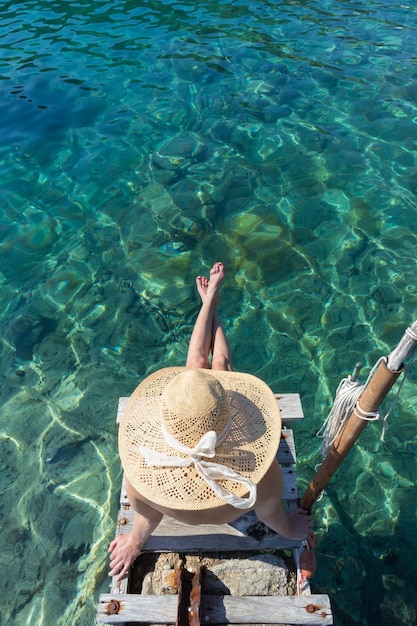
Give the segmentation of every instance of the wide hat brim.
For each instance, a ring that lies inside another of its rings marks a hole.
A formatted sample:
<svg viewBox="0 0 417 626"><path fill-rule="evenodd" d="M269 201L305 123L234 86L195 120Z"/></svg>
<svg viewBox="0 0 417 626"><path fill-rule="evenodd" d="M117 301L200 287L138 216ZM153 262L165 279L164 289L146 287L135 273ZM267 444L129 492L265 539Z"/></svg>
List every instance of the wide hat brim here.
<svg viewBox="0 0 417 626"><path fill-rule="evenodd" d="M119 429L119 451L122 465L130 484L146 499L162 507L175 510L204 510L222 506L226 504L197 473L193 466L185 468L175 467L152 467L148 465L140 451L141 447L149 448L166 455L185 456L174 449L166 442L161 430L162 393L168 383L189 367L169 367L157 371L140 383L130 398L122 417ZM229 401L231 422L228 434L216 449L216 456L211 461L228 466L257 485L271 465L276 455L281 434L281 418L276 398L270 388L261 380L254 376L245 373L210 370L201 370L215 377L222 385ZM238 497L245 497L248 487L230 480L221 480L220 484Z"/></svg>

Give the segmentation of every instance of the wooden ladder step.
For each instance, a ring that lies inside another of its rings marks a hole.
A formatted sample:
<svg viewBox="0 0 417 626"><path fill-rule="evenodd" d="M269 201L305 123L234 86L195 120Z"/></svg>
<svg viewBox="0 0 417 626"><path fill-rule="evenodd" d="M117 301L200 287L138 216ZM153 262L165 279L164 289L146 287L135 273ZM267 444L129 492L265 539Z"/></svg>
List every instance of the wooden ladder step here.
<svg viewBox="0 0 417 626"><path fill-rule="evenodd" d="M333 620L329 597L323 594L306 596L211 596L203 595L201 599L201 624L282 624L319 626L333 624ZM161 596L133 594L122 595L101 594L99 603L97 617L98 622L104 624L140 623L171 624L175 623L177 617L178 599L177 595L167 595Z"/></svg>
<svg viewBox="0 0 417 626"><path fill-rule="evenodd" d="M287 539L267 529L258 519L256 514L252 511L230 524L215 525L211 524L193 526L184 524L169 517L165 516L154 532L148 539L143 549L144 552L215 552L248 551L269 549L274 550L288 549L300 546L300 542ZM134 511L129 508L119 512L117 535L131 532L134 519Z"/></svg>

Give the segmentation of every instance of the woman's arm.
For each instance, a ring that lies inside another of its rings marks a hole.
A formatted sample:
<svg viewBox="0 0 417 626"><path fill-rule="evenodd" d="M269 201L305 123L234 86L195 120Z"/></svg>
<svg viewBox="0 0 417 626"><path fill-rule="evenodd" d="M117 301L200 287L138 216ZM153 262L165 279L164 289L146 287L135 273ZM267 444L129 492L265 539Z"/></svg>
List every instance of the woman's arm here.
<svg viewBox="0 0 417 626"><path fill-rule="evenodd" d="M109 576L113 576L117 575L117 581L119 581L127 574L129 569L141 551L148 538L161 521L163 514L156 510L151 506L140 499L139 495L129 482L126 480L127 493L130 504L135 511L134 523L131 533L119 536L114 539L109 546L111 571L110 569Z"/></svg>
<svg viewBox="0 0 417 626"><path fill-rule="evenodd" d="M282 505L283 485L283 480L281 471L278 463L274 461L267 473L258 485L258 496L255 511L259 519L270 528L284 537L290 539L298 541L306 539L311 530L312 526L310 518L304 510L300 508L293 510L287 515Z"/></svg>

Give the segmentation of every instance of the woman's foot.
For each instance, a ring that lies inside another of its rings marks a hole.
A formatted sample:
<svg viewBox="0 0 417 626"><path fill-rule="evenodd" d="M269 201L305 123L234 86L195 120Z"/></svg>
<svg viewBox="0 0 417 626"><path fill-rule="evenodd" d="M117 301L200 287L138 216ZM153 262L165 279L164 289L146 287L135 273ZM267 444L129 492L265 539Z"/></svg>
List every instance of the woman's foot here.
<svg viewBox="0 0 417 626"><path fill-rule="evenodd" d="M197 276L196 281L197 289L203 303L209 298L213 298L216 308L220 302L219 290L225 276L223 263L217 261L210 270L210 280L203 276Z"/></svg>
<svg viewBox="0 0 417 626"><path fill-rule="evenodd" d="M196 281L197 289L202 301L203 302L204 302L206 297L209 280L206 277L202 276L197 276Z"/></svg>
<svg viewBox="0 0 417 626"><path fill-rule="evenodd" d="M290 527L291 536L287 537L291 539L300 541L308 538L312 531L312 523L310 517L305 510L299 507L299 508L293 510L287 515Z"/></svg>

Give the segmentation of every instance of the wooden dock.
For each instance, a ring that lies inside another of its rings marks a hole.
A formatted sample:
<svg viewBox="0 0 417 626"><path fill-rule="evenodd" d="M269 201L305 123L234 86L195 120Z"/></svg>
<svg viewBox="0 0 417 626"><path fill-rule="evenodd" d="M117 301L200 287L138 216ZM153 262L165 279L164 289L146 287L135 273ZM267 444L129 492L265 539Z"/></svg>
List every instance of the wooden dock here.
<svg viewBox="0 0 417 626"><path fill-rule="evenodd" d="M302 580L298 565L303 548L300 542L290 541L271 531L263 533L255 533L251 530L261 524L253 511L244 514L232 524L188 526L165 516L145 545L143 552L171 552L183 554L209 553L260 552L267 550L292 550L297 568L297 587L302 595L286 596L258 596L204 595L204 584L198 588L198 616L188 607L189 612L185 622L179 618L180 595L148 595L129 593L130 579L126 578L119 582L113 577L109 594L101 594L97 614L97 624L191 624L189 626L231 624L243 625L284 624L328 625L333 623L329 598L325 595L312 595L308 580ZM295 508L299 499L295 471L296 453L292 431L286 426L304 417L299 394L275 394L281 413L283 428L277 457L284 477L284 500L290 508ZM133 523L134 513L129 504L126 494L123 479L116 532L116 536L130 532ZM117 419L119 423L129 398L120 398Z"/></svg>

